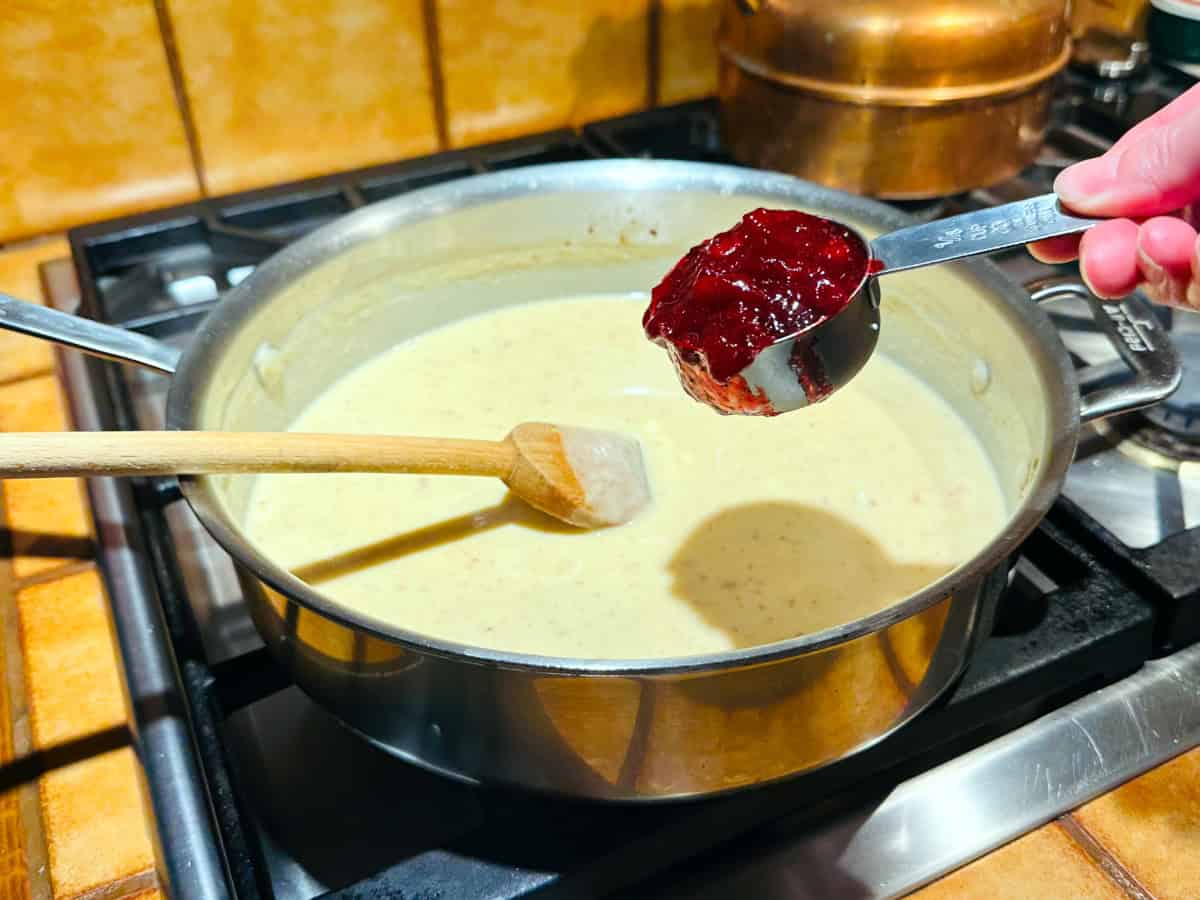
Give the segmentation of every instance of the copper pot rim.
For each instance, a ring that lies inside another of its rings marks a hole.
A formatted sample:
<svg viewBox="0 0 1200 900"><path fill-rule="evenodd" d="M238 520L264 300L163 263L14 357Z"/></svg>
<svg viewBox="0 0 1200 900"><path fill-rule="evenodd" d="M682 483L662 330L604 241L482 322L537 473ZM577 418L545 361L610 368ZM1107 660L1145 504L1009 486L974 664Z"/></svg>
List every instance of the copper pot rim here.
<svg viewBox="0 0 1200 900"><path fill-rule="evenodd" d="M1065 40L1063 48L1056 58L1028 73L995 82L937 87L904 87L833 82L784 71L733 49L726 38L717 41L718 52L725 61L751 76L779 84L828 100L862 106L889 106L911 108L923 108L988 99L999 99L1033 90L1059 74L1069 63L1073 48L1071 39Z"/></svg>

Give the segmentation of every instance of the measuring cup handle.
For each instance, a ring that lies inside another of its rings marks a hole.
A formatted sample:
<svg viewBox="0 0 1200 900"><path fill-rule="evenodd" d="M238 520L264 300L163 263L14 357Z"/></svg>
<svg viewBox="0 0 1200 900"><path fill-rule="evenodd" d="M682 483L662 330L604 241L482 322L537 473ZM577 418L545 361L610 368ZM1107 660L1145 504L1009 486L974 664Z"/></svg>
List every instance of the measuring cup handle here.
<svg viewBox="0 0 1200 900"><path fill-rule="evenodd" d="M1076 216L1064 210L1053 193L959 215L892 231L871 241L872 255L883 265L882 274L993 252L1057 236L1079 233L1105 220Z"/></svg>
<svg viewBox="0 0 1200 900"><path fill-rule="evenodd" d="M179 364L180 352L171 346L135 332L16 299L0 292L0 328L42 338L104 358L137 365L171 375Z"/></svg>

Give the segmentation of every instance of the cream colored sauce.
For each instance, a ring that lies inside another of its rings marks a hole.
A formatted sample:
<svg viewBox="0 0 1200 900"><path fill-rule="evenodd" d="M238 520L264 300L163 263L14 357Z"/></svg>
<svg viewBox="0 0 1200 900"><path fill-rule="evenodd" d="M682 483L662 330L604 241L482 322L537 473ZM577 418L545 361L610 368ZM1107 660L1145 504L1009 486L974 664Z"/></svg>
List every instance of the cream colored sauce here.
<svg viewBox="0 0 1200 900"><path fill-rule="evenodd" d="M264 551L343 604L413 631L473 645L545 655L638 658L693 654L769 642L843 623L882 609L936 579L975 553L1003 524L1006 508L995 474L975 437L944 401L901 366L878 353L852 383L820 406L772 419L721 416L684 396L664 352L644 339L639 322L645 299L602 297L537 303L503 309L416 337L355 369L315 401L292 426L298 432L361 432L499 438L520 421L545 421L632 433L642 442L655 498L651 508L627 526L586 532L557 523L511 499L497 480L446 476L368 475L267 475L257 478L248 513L248 531Z"/></svg>

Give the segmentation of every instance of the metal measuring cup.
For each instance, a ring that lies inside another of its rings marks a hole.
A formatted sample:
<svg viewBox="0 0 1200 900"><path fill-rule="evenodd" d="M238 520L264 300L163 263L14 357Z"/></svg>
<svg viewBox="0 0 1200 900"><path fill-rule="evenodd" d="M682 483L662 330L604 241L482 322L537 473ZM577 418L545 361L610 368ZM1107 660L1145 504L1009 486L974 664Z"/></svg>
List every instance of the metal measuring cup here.
<svg viewBox="0 0 1200 900"><path fill-rule="evenodd" d="M1083 232L1106 219L1075 216L1062 208L1055 194L1049 194L892 231L869 241L850 226L845 226L868 248L869 266L849 302L835 315L776 341L759 352L755 359L726 385L716 385L699 362L690 362L671 351L672 359L689 394L722 412L737 414L776 414L797 410L824 399L850 381L860 371L875 350L879 334L879 276L1015 247L1048 238Z"/></svg>

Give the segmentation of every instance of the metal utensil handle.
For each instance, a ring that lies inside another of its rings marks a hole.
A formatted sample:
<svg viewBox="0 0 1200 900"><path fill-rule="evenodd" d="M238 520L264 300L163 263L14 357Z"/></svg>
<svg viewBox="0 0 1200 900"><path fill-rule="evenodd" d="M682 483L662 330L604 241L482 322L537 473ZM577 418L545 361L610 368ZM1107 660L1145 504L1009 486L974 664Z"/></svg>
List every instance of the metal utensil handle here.
<svg viewBox="0 0 1200 900"><path fill-rule="evenodd" d="M1182 365L1169 336L1156 317L1149 301L1136 294L1128 296L1118 303L1102 303L1077 278L1058 276L1026 284L1034 303L1070 297L1087 301L1098 327L1106 334L1122 360L1085 367L1078 372L1081 398L1080 420L1086 422L1150 406L1170 396L1178 387L1182 379Z"/></svg>
<svg viewBox="0 0 1200 900"><path fill-rule="evenodd" d="M897 230L881 236L871 242L872 255L883 264L882 274L950 261L1018 246L1037 240L1081 232L1107 219L1080 217L1064 211L1054 193L971 212Z"/></svg>
<svg viewBox="0 0 1200 900"><path fill-rule="evenodd" d="M0 328L50 340L103 358L130 363L171 375L179 364L180 351L171 346L138 333L16 299L0 292Z"/></svg>

